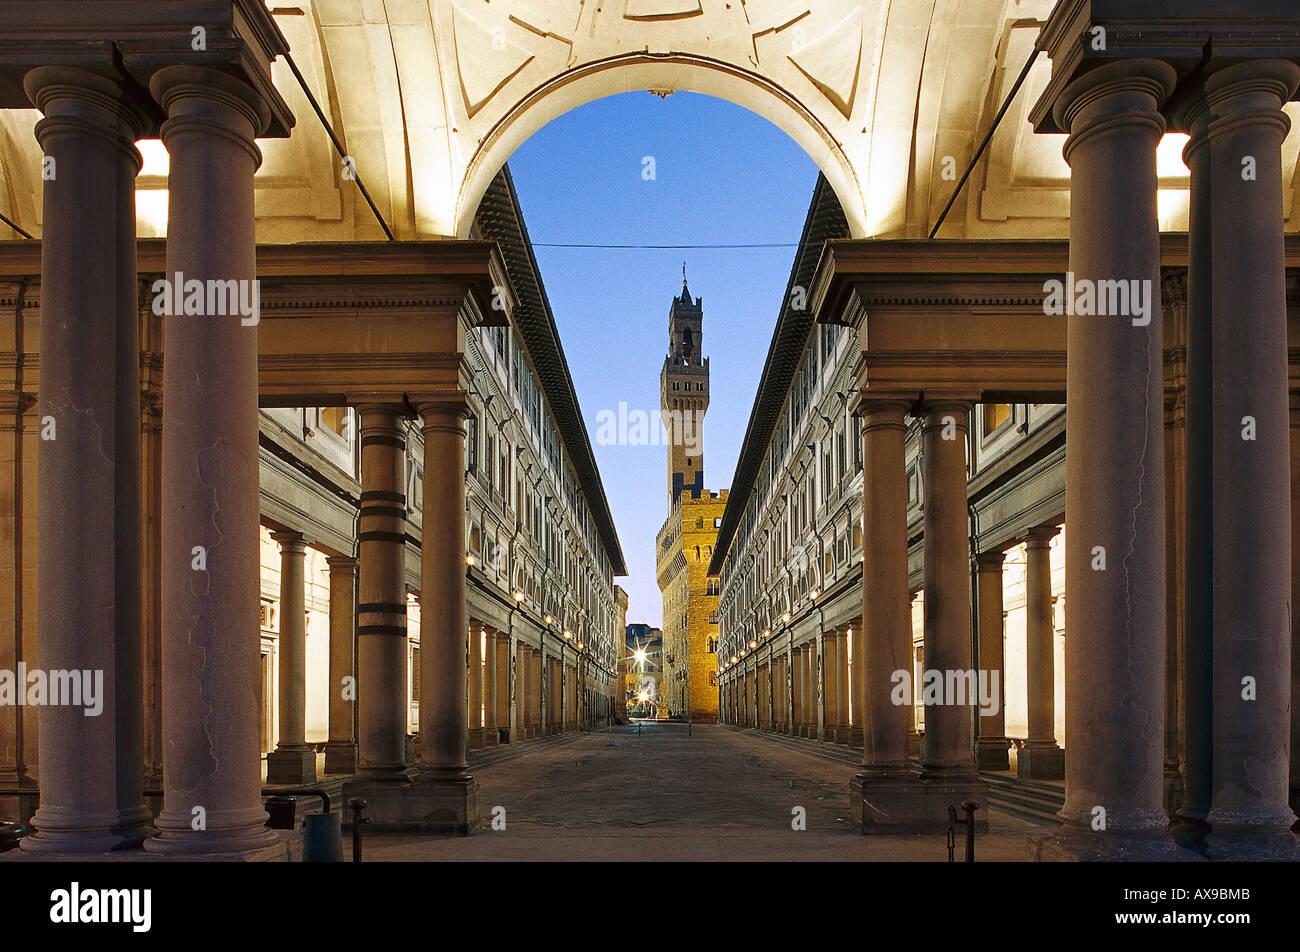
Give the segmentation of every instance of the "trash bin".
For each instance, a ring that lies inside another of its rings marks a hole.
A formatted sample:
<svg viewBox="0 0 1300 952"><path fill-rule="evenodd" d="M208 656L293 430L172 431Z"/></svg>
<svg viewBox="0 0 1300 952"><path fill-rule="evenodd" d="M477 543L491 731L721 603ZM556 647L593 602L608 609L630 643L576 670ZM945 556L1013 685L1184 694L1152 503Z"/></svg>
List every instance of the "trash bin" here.
<svg viewBox="0 0 1300 952"><path fill-rule="evenodd" d="M272 829L293 830L298 828L300 819L303 814L305 797L294 795L276 795L268 798L265 803L265 808L268 814L267 827Z"/></svg>
<svg viewBox="0 0 1300 952"><path fill-rule="evenodd" d="M305 814L304 819L305 823L302 836L303 850L303 862L343 862L343 852L341 822L342 812L317 812Z"/></svg>

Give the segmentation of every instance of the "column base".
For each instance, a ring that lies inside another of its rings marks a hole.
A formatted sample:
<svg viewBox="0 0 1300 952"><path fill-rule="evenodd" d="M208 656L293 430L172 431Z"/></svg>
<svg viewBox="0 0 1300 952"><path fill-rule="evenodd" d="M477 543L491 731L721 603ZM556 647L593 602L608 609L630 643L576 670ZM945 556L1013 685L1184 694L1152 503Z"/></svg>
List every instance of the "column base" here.
<svg viewBox="0 0 1300 952"><path fill-rule="evenodd" d="M1017 773L1018 779L1053 780L1061 780L1065 778L1065 751L1054 745L1050 746L1034 747L1027 745L1019 749Z"/></svg>
<svg viewBox="0 0 1300 952"><path fill-rule="evenodd" d="M485 734L483 728L473 728L468 731L467 743L470 750L481 749L486 746Z"/></svg>
<svg viewBox="0 0 1300 952"><path fill-rule="evenodd" d="M862 749L864 745L864 730L860 727L851 727L848 732L848 745L853 748Z"/></svg>
<svg viewBox="0 0 1300 952"><path fill-rule="evenodd" d="M922 759L924 750L923 739L923 735L914 731L909 731L908 738L908 748L909 756L913 759Z"/></svg>
<svg viewBox="0 0 1300 952"><path fill-rule="evenodd" d="M237 815L218 816L209 811L206 818L210 829L195 832L190 826L192 819L188 811L175 811L169 816L167 810L160 816L159 834L144 842L146 852L183 860L244 862L281 861L286 857L286 844L277 831L261 826L253 827L249 821L265 821L268 815L259 805L256 809L239 810ZM226 829L214 828L218 823L225 824Z"/></svg>
<svg viewBox="0 0 1300 952"><path fill-rule="evenodd" d="M1010 771L1010 765L1009 754L1010 742L1005 736L995 738L981 738L978 743L977 750L977 769L981 771Z"/></svg>
<svg viewBox="0 0 1300 952"><path fill-rule="evenodd" d="M1181 848L1170 834L1162 831L1140 832L1089 832L1072 830L1054 832L1030 838L1027 843L1027 850L1031 861L1038 862L1200 862L1205 858L1190 850Z"/></svg>
<svg viewBox="0 0 1300 952"><path fill-rule="evenodd" d="M0 853L0 864L15 862L95 863L150 862L290 862L289 848L281 837L276 836L274 843L261 848L234 852L216 852L212 853L194 852L170 854L154 852L146 849L137 849L90 853L28 853L21 848Z"/></svg>
<svg viewBox="0 0 1300 952"><path fill-rule="evenodd" d="M324 770L325 774L354 774L357 769L357 746L355 742L349 741L328 741L325 747L325 753Z"/></svg>
<svg viewBox="0 0 1300 952"><path fill-rule="evenodd" d="M980 803L980 811L976 815L976 833L989 832L987 784L974 777L937 777L925 780L911 770L899 768L895 771L856 774L850 781L850 802L853 827L863 835L913 834L941 834L947 831L949 805L958 807L958 818L964 815L960 808L961 801L972 799Z"/></svg>
<svg viewBox="0 0 1300 952"><path fill-rule="evenodd" d="M30 853L75 855L138 849L152 834L149 824L152 818L150 812L142 805L136 811L106 814L81 814L75 811L41 808L37 809L31 821L34 832L20 840L19 850Z"/></svg>
<svg viewBox="0 0 1300 952"><path fill-rule="evenodd" d="M484 728L484 747L493 747L497 746L501 743L500 732L496 727Z"/></svg>
<svg viewBox="0 0 1300 952"><path fill-rule="evenodd" d="M405 833L431 835L472 835L479 827L477 780L467 775L444 777L422 774L409 783L374 783L355 781L344 786L344 798L361 797L368 802L362 816L369 819L366 830L378 833Z"/></svg>
<svg viewBox="0 0 1300 952"><path fill-rule="evenodd" d="M266 781L268 785L292 785L312 783L316 782L316 755L314 750L304 747L281 747L267 754L267 772Z"/></svg>

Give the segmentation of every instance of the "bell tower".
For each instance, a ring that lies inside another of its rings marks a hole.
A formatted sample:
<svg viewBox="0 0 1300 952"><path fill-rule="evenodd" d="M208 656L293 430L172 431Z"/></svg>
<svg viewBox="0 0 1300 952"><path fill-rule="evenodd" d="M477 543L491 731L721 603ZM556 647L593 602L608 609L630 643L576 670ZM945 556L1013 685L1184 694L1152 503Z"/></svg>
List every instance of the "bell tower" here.
<svg viewBox="0 0 1300 952"><path fill-rule="evenodd" d="M668 443L668 490L670 511L683 491L689 491L693 498L699 498L704 491L703 458L703 422L709 403L709 360L702 356L702 298L693 299L688 287L684 264L682 294L672 300L669 316L669 345L661 376L661 412Z"/></svg>

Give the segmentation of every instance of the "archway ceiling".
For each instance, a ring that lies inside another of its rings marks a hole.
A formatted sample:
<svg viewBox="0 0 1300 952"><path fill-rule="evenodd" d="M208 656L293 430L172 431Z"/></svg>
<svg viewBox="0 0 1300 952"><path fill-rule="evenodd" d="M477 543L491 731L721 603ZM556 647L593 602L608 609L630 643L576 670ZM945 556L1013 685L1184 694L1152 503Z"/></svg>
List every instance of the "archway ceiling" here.
<svg viewBox="0 0 1300 952"><path fill-rule="evenodd" d="M803 145L829 178L855 236L918 237L926 235L1025 60L1054 0L332 0L267 0L298 65L383 214L399 238L464 236L484 191L512 150L545 122L587 101L631 89L693 90L727 98L770 119ZM1067 233L1068 169L1060 156L1061 137L1033 135L1027 113L1047 81L1051 64L1041 57L943 228L945 238L1061 237ZM257 195L259 242L383 239L382 232L344 170L285 62L277 60L272 78L299 120L290 139L265 139ZM38 115L28 111L0 111L0 209L35 234L40 234L40 156L32 130ZM141 234L160 234L165 226L166 152L146 148L146 166L139 182ZM1162 226L1171 231L1186 228L1186 173L1178 159L1181 141L1171 136L1162 152ZM1300 137L1296 122L1285 146L1288 231L1300 231L1293 213Z"/></svg>

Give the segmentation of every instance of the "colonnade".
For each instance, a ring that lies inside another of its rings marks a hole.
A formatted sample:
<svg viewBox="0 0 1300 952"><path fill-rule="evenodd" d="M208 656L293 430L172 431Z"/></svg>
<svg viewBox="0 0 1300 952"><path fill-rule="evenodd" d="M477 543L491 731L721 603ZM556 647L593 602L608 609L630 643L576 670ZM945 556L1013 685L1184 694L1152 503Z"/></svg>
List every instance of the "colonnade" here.
<svg viewBox="0 0 1300 952"><path fill-rule="evenodd" d="M1167 577L1164 387L1156 151L1170 119L1191 135L1184 154L1191 173L1187 331L1185 640L1182 651L1189 735L1183 822L1202 826L1202 852L1214 859L1296 854L1287 790L1290 762L1292 532L1287 333L1280 146L1290 124L1282 108L1300 84L1300 66L1283 60L1251 60L1204 72L1172 102L1177 73L1166 63L1136 57L1086 69L1045 100L1056 127L1069 133L1063 152L1072 172L1066 394L1069 417L1065 523L1071 623L1065 649L1068 758L1054 733L1054 656L1048 549L1053 525L1027 528L1029 735L1019 756L1021 776L1067 780L1061 828L1033 846L1038 858L1122 857L1187 858L1167 832L1171 820L1164 800L1168 710ZM979 641L973 650L965 447L976 392L886 392L862 382L853 410L862 420L864 471L862 612L852 693L864 734L862 771L851 781L855 820L864 833L934 830L950 802L985 795L975 768L1007 765L1004 718L981 718L977 744L969 706L928 705L919 772L909 762L910 709L891 700L891 672L911 669L905 440L909 413L921 417L924 530L924 667L944 672L1001 669L1001 552L977 553ZM824 737L833 695L808 659L829 659L819 637L790 647L790 731ZM1151 305L1096 314L1073 306L1077 287L1098 295L1119 284L1145 296ZM731 719L749 724L742 694L732 698Z"/></svg>

